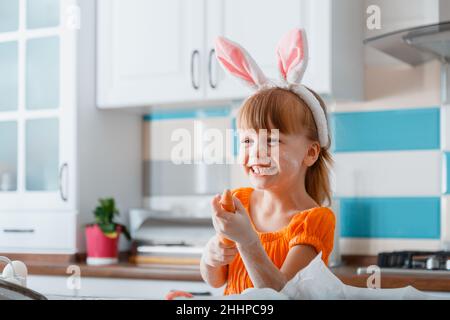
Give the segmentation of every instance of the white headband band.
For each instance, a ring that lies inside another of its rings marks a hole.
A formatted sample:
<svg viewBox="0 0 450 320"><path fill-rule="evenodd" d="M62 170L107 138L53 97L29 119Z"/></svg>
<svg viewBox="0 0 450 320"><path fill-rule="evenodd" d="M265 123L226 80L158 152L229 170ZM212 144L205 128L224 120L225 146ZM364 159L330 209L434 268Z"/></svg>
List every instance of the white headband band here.
<svg viewBox="0 0 450 320"><path fill-rule="evenodd" d="M271 87L278 87L290 90L298 95L309 107L313 115L318 132L320 145L324 147L328 146L329 142L327 122L325 112L319 101L311 91L301 84L302 79L308 63L308 50L306 34L303 29L294 29L286 34L279 42L277 48L278 67L281 78L281 84L267 78L255 61L246 50L239 45L223 37L218 37L216 41L216 57L224 69L246 85L254 90L259 90Z"/></svg>

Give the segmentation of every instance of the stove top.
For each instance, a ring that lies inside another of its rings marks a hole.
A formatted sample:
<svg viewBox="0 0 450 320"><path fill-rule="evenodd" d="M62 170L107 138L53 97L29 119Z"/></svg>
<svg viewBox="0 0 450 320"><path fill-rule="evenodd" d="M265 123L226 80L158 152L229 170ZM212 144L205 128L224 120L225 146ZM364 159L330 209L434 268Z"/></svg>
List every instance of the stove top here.
<svg viewBox="0 0 450 320"><path fill-rule="evenodd" d="M387 252L379 253L377 264L380 268L396 268L407 269L430 270L450 271L450 251L438 251L434 252L430 251L395 251L393 252Z"/></svg>
<svg viewBox="0 0 450 320"><path fill-rule="evenodd" d="M450 251L439 251L435 252L427 251L396 251L394 252L384 252L378 254L377 265L379 267L382 274L394 274L409 275L441 277L450 278ZM367 267L358 267L356 273L359 275L371 274L374 270Z"/></svg>

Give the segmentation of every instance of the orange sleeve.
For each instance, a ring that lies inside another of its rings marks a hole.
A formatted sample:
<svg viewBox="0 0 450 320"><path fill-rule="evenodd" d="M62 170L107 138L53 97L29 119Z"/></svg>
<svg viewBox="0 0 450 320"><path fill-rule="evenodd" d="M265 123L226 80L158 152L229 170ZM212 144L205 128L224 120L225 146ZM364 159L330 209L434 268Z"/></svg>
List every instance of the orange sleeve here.
<svg viewBox="0 0 450 320"><path fill-rule="evenodd" d="M291 224L290 231L289 249L297 245L304 244L313 246L317 252L317 253L322 252L322 259L327 265L328 261L328 258L333 248L335 225L335 217L333 212L329 209L324 207L320 207L300 215L298 217L294 217L295 221Z"/></svg>

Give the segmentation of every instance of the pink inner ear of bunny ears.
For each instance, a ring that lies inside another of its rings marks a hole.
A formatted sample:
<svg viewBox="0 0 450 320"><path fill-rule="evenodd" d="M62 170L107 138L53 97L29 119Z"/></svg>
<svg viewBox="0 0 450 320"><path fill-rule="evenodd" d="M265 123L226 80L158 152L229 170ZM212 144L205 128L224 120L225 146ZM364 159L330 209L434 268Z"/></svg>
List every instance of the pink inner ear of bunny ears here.
<svg viewBox="0 0 450 320"><path fill-rule="evenodd" d="M230 59L231 62L229 62L225 59L224 58L219 56L218 58L223 65L233 74L245 80L246 81L254 84L253 80L250 76L248 72L244 72L240 70L243 70L241 69L248 70L248 68L241 52L236 50L232 50L229 55ZM231 63L234 62L240 62L240 63L239 67L243 67L240 69Z"/></svg>
<svg viewBox="0 0 450 320"><path fill-rule="evenodd" d="M257 88L266 82L266 78L253 59L246 51L246 50L237 44L223 37L218 37L216 40L215 51L216 49L216 57L225 69L235 76L242 79L251 87Z"/></svg>
<svg viewBox="0 0 450 320"><path fill-rule="evenodd" d="M306 69L308 51L307 44L306 32L302 29L294 29L287 33L279 42L277 48L278 66L280 73L284 80L295 83L300 83L301 80Z"/></svg>

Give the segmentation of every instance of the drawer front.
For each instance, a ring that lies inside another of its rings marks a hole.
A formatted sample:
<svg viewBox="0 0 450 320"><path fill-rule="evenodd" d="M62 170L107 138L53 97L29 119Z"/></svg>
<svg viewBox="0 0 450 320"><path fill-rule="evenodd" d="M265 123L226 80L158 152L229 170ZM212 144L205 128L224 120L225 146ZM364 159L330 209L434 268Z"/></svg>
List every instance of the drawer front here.
<svg viewBox="0 0 450 320"><path fill-rule="evenodd" d="M52 276L30 275L27 279L28 288L32 289L45 295L50 299L90 299L100 298L107 299L151 299L162 300L172 289L200 293L208 292L213 296L219 296L223 295L224 287L218 288L213 288L201 281L173 281L155 280L133 279L122 279L87 277L81 272L80 287L78 291L68 286L68 283L77 283L69 281L74 276L69 273L65 276ZM206 296L197 296L201 298Z"/></svg>
<svg viewBox="0 0 450 320"><path fill-rule="evenodd" d="M0 213L0 252L58 253L61 252L74 253L76 250L76 239L77 217L76 213L66 212L45 213L39 212L9 212L7 213Z"/></svg>

